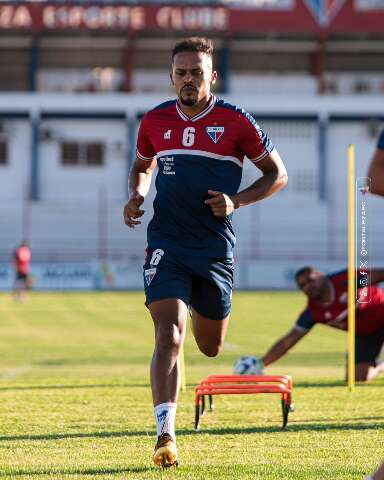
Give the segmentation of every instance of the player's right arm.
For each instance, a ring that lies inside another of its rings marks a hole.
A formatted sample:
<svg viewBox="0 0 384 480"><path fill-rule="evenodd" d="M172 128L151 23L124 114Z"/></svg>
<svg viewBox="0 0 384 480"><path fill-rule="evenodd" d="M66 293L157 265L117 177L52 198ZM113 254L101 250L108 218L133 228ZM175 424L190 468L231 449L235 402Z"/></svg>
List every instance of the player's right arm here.
<svg viewBox="0 0 384 480"><path fill-rule="evenodd" d="M148 192L150 187L153 172L156 166L156 162L155 158L148 160L142 160L138 155L131 169L129 177L129 198L124 208L124 219L125 223L128 227L133 228L142 223L136 219L140 217L144 214L144 210L140 209Z"/></svg>
<svg viewBox="0 0 384 480"><path fill-rule="evenodd" d="M307 307L300 315L297 320L293 328L284 336L279 339L267 352L262 359L264 365L266 366L274 362L280 358L284 355L303 337L308 333L315 324L312 316Z"/></svg>
<svg viewBox="0 0 384 480"><path fill-rule="evenodd" d="M133 228L141 223L137 218L141 217L145 212L140 208L149 190L153 172L156 166L156 151L152 139L151 133L152 129L151 126L150 115L146 114L141 121L138 133L137 140L136 159L130 171L128 183L129 198L127 203L124 208L124 221L128 227Z"/></svg>
<svg viewBox="0 0 384 480"><path fill-rule="evenodd" d="M371 193L379 195L384 196L384 130L380 137L378 142L377 149L370 164L368 172L368 176L371 182Z"/></svg>
<svg viewBox="0 0 384 480"><path fill-rule="evenodd" d="M276 361L284 355L304 336L308 333L308 330L300 330L294 327L285 335L278 340L267 352L262 359L264 366L266 366Z"/></svg>

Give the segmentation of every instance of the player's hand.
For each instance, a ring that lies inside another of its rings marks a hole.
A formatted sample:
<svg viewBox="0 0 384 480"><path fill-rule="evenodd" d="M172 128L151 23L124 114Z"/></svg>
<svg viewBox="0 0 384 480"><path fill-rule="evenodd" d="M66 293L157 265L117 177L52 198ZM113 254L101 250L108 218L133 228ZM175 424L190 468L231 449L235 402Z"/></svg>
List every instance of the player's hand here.
<svg viewBox="0 0 384 480"><path fill-rule="evenodd" d="M124 220L126 225L130 228L135 228L135 226L142 223L136 219L140 217L144 214L144 210L141 210L140 207L144 201L144 197L137 193L132 196L124 207Z"/></svg>
<svg viewBox="0 0 384 480"><path fill-rule="evenodd" d="M224 193L212 190L208 190L208 194L212 196L212 198L205 200L205 204L210 207L214 216L219 217L225 217L229 215L234 211L236 207L231 197Z"/></svg>

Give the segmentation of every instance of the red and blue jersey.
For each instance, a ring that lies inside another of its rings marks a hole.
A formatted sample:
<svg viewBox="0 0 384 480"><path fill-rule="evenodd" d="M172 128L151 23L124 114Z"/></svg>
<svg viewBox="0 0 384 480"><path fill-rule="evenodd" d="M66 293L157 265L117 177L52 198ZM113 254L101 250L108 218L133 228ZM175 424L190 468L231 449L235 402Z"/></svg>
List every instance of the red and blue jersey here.
<svg viewBox="0 0 384 480"><path fill-rule="evenodd" d="M209 198L208 190L215 190L231 195L237 192L241 181L243 161L245 156L255 163L267 156L274 148L270 139L260 128L253 117L242 109L218 99L212 95L205 109L191 118L182 113L176 100L164 103L149 112L143 117L138 134L137 155L139 159L151 161L156 155L158 168L156 183L157 192L154 202L154 215L148 227L148 244L150 248L169 248L190 254L196 254L212 257L222 257L231 256L235 241L235 237L230 216L223 218L215 217L204 201Z"/></svg>
<svg viewBox="0 0 384 480"><path fill-rule="evenodd" d="M319 303L309 298L306 309L302 312L297 321L295 327L300 330L309 330L317 323L325 324L332 327L347 330L348 306L348 273L346 270L328 276L332 290L332 298L330 302L326 304ZM369 285L364 291L364 295L368 300L364 303L356 303L355 324L355 331L357 336L363 336L370 335L383 328L384 328L384 291L376 285ZM364 290L360 287L357 291L358 298L362 298Z"/></svg>
<svg viewBox="0 0 384 480"><path fill-rule="evenodd" d="M23 245L19 247L18 247L14 253L14 259L16 267L17 272L25 275L29 275L31 256L31 251L28 246Z"/></svg>

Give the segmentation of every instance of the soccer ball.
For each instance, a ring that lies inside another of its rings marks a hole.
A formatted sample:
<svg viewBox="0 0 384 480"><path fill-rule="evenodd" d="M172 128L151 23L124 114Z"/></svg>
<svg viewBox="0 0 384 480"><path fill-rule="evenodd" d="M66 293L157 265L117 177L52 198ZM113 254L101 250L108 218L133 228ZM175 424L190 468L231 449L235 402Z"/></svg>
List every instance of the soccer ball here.
<svg viewBox="0 0 384 480"><path fill-rule="evenodd" d="M235 362L234 367L234 374L241 375L261 375L263 372L262 363L257 357L253 356L243 356Z"/></svg>

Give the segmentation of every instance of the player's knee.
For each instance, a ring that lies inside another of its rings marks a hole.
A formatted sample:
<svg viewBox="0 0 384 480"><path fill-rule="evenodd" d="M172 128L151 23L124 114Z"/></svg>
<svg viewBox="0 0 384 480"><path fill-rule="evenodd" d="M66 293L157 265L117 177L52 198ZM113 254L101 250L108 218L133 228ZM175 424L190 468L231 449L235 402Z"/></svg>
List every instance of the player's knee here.
<svg viewBox="0 0 384 480"><path fill-rule="evenodd" d="M219 354L222 349L222 343L218 342L211 343L209 342L199 341L201 342L197 342L198 347L201 352L205 355L209 357L215 357Z"/></svg>
<svg viewBox="0 0 384 480"><path fill-rule="evenodd" d="M161 351L168 351L166 352L173 351L177 352L181 349L182 338L179 329L175 324L159 326L156 331L156 344L157 348Z"/></svg>

